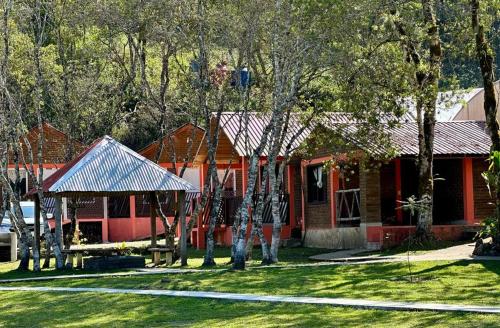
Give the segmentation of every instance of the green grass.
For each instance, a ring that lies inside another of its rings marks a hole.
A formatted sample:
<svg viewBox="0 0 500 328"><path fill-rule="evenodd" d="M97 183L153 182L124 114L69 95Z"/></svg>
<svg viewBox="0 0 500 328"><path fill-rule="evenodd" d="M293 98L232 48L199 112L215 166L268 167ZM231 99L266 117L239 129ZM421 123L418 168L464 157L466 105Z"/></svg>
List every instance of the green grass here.
<svg viewBox="0 0 500 328"><path fill-rule="evenodd" d="M413 262L411 266L412 276L418 282L409 282L410 277L407 262L336 266L267 268L246 270L242 272L225 271L178 274L160 274L156 275L63 280L15 283L10 285L33 285L53 286L135 288L148 289L169 289L199 291L235 292L273 295L277 294L302 296L362 298L380 300L389 300L498 305L500 298L500 261L434 261L432 262ZM300 248L298 249L283 249L280 253L282 262L287 265L306 262L308 257L319 250ZM229 250L218 248L216 252L216 260L219 264L218 268L228 268ZM24 277L34 273L20 273L8 270L12 265L0 265L0 279L6 277ZM202 264L203 252L191 250L190 255L191 268ZM64 271L64 273L85 273L85 270ZM55 274L60 272L52 270L41 274ZM257 259L252 265L257 265Z"/></svg>
<svg viewBox="0 0 500 328"><path fill-rule="evenodd" d="M54 269L54 260L52 260L50 269L43 269L40 273L30 272L21 272L16 270L20 262L0 263L0 279L8 279L57 275L86 274L101 273L96 271L82 270L75 269L58 271ZM284 248L280 250L280 265L287 265L299 263L310 263L308 257L314 255L332 251L330 250L310 248ZM214 252L217 264L214 268L229 268L232 266L229 264L231 252L229 248L216 247ZM188 249L188 265L186 268L204 269L201 266L203 262L204 250ZM260 249L255 248L253 260L247 263L248 266L259 266L261 259ZM146 264L152 263L149 255L146 255ZM171 267L176 268L180 267L179 260Z"/></svg>
<svg viewBox="0 0 500 328"><path fill-rule="evenodd" d="M277 304L182 298L86 293L0 292L0 327L149 327L180 326L208 327L215 326L240 327L261 327L286 326L290 327L325 326L386 327L393 324L399 327L431 326L440 327L458 326L463 327L498 327L498 316L454 313L381 311L311 305ZM267 295L281 294L303 296L361 298L365 299L431 302L498 306L500 299L500 261L441 261L412 263L412 272L418 282L409 283L407 263L366 264L362 265L305 267L292 267L291 264L308 262L308 257L326 250L298 248L280 250L280 259L286 267L278 269L253 269L240 272L230 271L119 277L12 283L4 286L52 286L195 290L249 293ZM0 264L0 279L43 275L85 273L85 270L60 271L50 270L39 273L13 271L18 263ZM230 250L218 248L216 252L217 268L228 268ZM203 251L190 250L190 267L197 268L202 263ZM259 262L257 257L249 266L257 266ZM256 248L254 256L258 256L260 252Z"/></svg>
<svg viewBox="0 0 500 328"><path fill-rule="evenodd" d="M198 291L234 292L269 295L292 295L301 296L358 298L382 300L434 302L485 305L498 305L500 298L500 261L480 262L463 261L455 262L442 262L417 262L412 265L413 272L418 282L409 283L408 278L408 270L405 263L394 263L338 266L271 269L254 269L241 272L230 271L177 274L160 274L156 275L64 280L8 284L10 285L90 287L130 288L145 289L168 289Z"/></svg>
<svg viewBox="0 0 500 328"><path fill-rule="evenodd" d="M234 302L214 300L127 295L105 295L92 293L70 294L11 292L1 294L0 311L0 327L167 327L347 327L386 327L390 326L405 327L498 327L498 316L456 313L414 312L359 310L326 306L259 303L251 302Z"/></svg>

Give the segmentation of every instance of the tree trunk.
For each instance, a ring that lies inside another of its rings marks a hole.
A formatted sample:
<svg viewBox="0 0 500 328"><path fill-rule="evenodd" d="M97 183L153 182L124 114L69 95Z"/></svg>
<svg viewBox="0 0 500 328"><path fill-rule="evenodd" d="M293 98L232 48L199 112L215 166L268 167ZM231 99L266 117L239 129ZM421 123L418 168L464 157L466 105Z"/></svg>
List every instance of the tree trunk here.
<svg viewBox="0 0 500 328"><path fill-rule="evenodd" d="M215 179L215 188L213 195L212 207L210 213L209 228L207 232L206 251L204 258L203 266L213 266L216 264L214 258L214 248L215 244L214 239L214 233L217 219L221 203L221 194L222 192L220 183ZM217 180L217 175L215 172L215 178ZM211 179L214 179L213 175Z"/></svg>
<svg viewBox="0 0 500 328"><path fill-rule="evenodd" d="M247 243L246 254L247 261L248 259L249 261L252 257L253 246L255 237L258 237L261 245L262 255L262 259L261 264L267 265L271 263L271 258L268 243L264 235L263 230L263 212L266 201L267 203L266 186L268 181L269 173L269 165L267 165L261 178L261 183L258 200L253 212L252 219L252 229L250 237Z"/></svg>
<svg viewBox="0 0 500 328"><path fill-rule="evenodd" d="M424 72L417 67L416 77L420 87L420 91L417 101L417 108L420 108L423 119L420 115L419 130L419 154L418 158L419 176L419 194L421 202L421 210L419 213L419 219L417 224L416 235L417 240L424 241L428 240L432 238L432 224L433 220L432 216L433 200L433 152L436 105L438 93L438 86L440 75L442 54L439 30L434 13L435 1L431 0L422 0L423 17L427 27L427 35L429 43L429 68ZM421 63L415 63L417 66Z"/></svg>
<svg viewBox="0 0 500 328"><path fill-rule="evenodd" d="M473 31L475 35L475 41L476 55L479 63L481 74L483 78L484 94L484 109L486 121L492 144L491 151L500 151L500 144L499 125L497 119L497 101L494 82L494 60L493 56L494 52L485 36L484 27L481 23L479 18L480 0L470 0L471 10L471 23ZM495 194L495 210L494 214L497 220L497 234L494 238L494 243L500 246L500 189L496 187ZM498 176L500 172L493 172Z"/></svg>
<svg viewBox="0 0 500 328"><path fill-rule="evenodd" d="M249 163L248 184L246 192L239 210L239 229L237 233L237 237L233 239L234 255L234 259L232 268L235 270L245 270L246 246L246 237L247 227L250 215L249 210L251 204L257 178L258 168L258 161L267 142L274 123L275 117L274 112L270 122L265 128L261 137L258 147L254 150L252 155L250 158Z"/></svg>

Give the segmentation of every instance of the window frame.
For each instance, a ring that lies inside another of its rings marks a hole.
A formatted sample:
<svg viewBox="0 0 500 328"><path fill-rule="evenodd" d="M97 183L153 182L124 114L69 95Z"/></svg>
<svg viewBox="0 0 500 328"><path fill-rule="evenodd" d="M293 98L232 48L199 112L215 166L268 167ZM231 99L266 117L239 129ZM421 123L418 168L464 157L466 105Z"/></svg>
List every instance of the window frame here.
<svg viewBox="0 0 500 328"><path fill-rule="evenodd" d="M324 169L323 164L317 165L310 165L306 167L306 174L307 182L306 186L307 188L307 203L312 205L328 203L328 171ZM319 200L319 191L316 192L315 200L311 200L312 190L312 183L313 179L310 178L314 176L313 170L321 166L322 172L323 188L314 187L315 190L323 189L323 200Z"/></svg>

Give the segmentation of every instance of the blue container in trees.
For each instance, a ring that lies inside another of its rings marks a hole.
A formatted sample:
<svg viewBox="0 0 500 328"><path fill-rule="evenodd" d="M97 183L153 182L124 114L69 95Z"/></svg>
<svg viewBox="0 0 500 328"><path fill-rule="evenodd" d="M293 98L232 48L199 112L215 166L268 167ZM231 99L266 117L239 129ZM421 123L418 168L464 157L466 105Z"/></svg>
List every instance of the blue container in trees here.
<svg viewBox="0 0 500 328"><path fill-rule="evenodd" d="M248 87L250 82L250 74L247 68L245 67L240 70L240 86L243 87Z"/></svg>
<svg viewBox="0 0 500 328"><path fill-rule="evenodd" d="M250 86L251 82L251 75L247 68L245 67L242 68L238 70L233 70L231 73L231 80L230 82L231 86L244 88Z"/></svg>
<svg viewBox="0 0 500 328"><path fill-rule="evenodd" d="M193 72L199 72L200 68L200 66L197 60L196 59L192 59L194 60L191 60L190 67Z"/></svg>

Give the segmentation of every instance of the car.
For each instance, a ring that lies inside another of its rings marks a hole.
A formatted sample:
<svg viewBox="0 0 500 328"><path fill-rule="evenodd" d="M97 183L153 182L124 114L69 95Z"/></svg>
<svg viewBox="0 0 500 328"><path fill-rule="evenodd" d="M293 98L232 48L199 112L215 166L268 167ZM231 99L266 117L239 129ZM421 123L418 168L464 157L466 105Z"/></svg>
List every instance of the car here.
<svg viewBox="0 0 500 328"><path fill-rule="evenodd" d="M31 201L21 201L20 206L23 213L24 220L30 230L34 232L35 218L35 203ZM0 232L5 232L14 231L13 227L10 220L8 211L6 211L2 222L0 226ZM43 231L43 221L41 213L40 215L40 235ZM54 216L50 213L47 213L47 217L50 219ZM11 203L11 208L13 206Z"/></svg>

